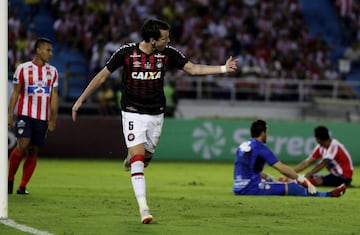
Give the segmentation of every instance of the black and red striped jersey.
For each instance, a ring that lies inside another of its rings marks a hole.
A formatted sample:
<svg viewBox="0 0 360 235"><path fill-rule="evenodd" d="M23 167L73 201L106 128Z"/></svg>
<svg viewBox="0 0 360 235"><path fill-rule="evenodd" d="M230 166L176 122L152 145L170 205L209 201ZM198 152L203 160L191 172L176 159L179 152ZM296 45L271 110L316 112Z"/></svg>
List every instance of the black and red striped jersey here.
<svg viewBox="0 0 360 235"><path fill-rule="evenodd" d="M139 49L139 43L129 43L124 45L114 52L106 64L107 69L111 72L113 72L123 66L122 77L122 88L123 86L121 105L123 111L145 114L154 114L152 115L163 113L165 109L165 97L163 89L165 72L170 67L174 67L178 69L183 69L188 60L183 54L174 47L168 46L162 51L157 51L151 54L147 54Z"/></svg>

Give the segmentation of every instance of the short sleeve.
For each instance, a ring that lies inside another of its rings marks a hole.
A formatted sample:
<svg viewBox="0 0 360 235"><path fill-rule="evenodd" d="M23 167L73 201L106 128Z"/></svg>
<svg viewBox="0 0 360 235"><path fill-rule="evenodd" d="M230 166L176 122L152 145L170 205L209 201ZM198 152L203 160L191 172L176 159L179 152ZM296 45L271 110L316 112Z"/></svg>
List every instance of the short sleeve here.
<svg viewBox="0 0 360 235"><path fill-rule="evenodd" d="M178 69L183 69L185 65L188 61L188 60L184 54L177 49L171 46L169 46L165 49L168 50L169 58L169 63L170 65L175 67Z"/></svg>

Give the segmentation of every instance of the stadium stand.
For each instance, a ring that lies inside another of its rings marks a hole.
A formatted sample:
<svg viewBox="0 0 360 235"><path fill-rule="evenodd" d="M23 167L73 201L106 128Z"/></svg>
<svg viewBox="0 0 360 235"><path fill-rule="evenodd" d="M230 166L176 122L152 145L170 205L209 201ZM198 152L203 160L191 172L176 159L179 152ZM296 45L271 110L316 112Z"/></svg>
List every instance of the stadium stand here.
<svg viewBox="0 0 360 235"><path fill-rule="evenodd" d="M357 34L357 25L359 10L360 10L358 5L353 6L351 14L352 28L348 29L344 27L339 16L337 3L339 5L342 1L336 1L320 0L316 1L308 0L299 0L302 7L302 12L305 22L309 25L310 31L313 36L319 34L323 37L326 42L334 47L333 51L330 55L330 58L334 64L343 62L346 63L350 63L348 68L344 73L345 80L352 81L360 81L360 64L352 64L351 61L341 61L344 57L344 53L347 48L351 46L352 43L360 41ZM343 39L344 30L347 30L346 35ZM356 91L360 92L359 87ZM342 70L340 66L339 70Z"/></svg>
<svg viewBox="0 0 360 235"><path fill-rule="evenodd" d="M321 90L321 84L325 83L329 85L331 98L357 99L360 88L356 83L347 85L356 92L348 97L332 97L338 93L337 82L345 86L344 81L359 81L360 68L352 66L350 73L342 73L338 67L338 63L350 42L341 38L341 19L338 15L338 1L318 0L307 0L269 1L265 0L241 1L187 1L153 0L121 1L117 0L99 1L86 0L82 1L39 1L38 9L33 17L29 5L20 0L9 0L9 24L13 24L10 28L9 49L10 72L19 61L18 58L25 58L29 53L19 53L19 49L14 42L23 31L29 46L36 35L47 36L54 40L54 54L52 62L58 69L61 75L60 94L67 109L84 88L93 74L97 72L117 46L129 41L139 41L140 37L137 31L145 18L154 16L168 20L173 27L172 43L196 62L204 62L212 64L223 63L227 55L236 56L242 69L230 78L226 76L201 78L198 82L186 77L181 72L169 73L168 79L176 79L176 88L181 99L219 99L267 101L313 101L311 94ZM307 96L300 84L310 81L316 85L311 85L311 92ZM119 73L110 80L115 90L119 87ZM353 15L353 24L357 24L358 7L354 4ZM268 86L275 79L276 86ZM96 102L95 95L92 101ZM17 24L21 26L12 27Z"/></svg>
<svg viewBox="0 0 360 235"><path fill-rule="evenodd" d="M302 8L302 13L304 20L309 26L309 30L312 36L320 35L327 43L336 47L331 56L333 62L335 62L341 55L344 48L341 44L340 34L339 24L337 17L333 17L336 15L336 10L334 4L327 0L319 0L315 1L307 0L299 0Z"/></svg>

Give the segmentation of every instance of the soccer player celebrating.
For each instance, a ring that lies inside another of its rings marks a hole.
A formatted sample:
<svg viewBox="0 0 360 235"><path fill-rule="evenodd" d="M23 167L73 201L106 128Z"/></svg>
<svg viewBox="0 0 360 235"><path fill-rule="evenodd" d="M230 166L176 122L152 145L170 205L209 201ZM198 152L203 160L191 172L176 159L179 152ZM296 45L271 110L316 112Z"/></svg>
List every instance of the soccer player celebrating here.
<svg viewBox="0 0 360 235"><path fill-rule="evenodd" d="M45 38L40 38L35 41L34 50L35 55L33 60L18 65L14 74L13 83L13 90L10 99L8 111L8 129L12 127L14 119L14 111L17 103L17 118L16 125L17 145L10 154L9 164L8 185L8 193L12 195L15 175L23 158L26 158L23 167L23 173L19 188L17 190L17 194L28 195L26 187L35 169L39 148L45 143L46 133L55 129L58 109L58 73L56 68L48 63L52 55L52 45L50 40Z"/></svg>
<svg viewBox="0 0 360 235"><path fill-rule="evenodd" d="M353 168L352 159L349 153L343 144L339 141L330 137L328 129L324 126L318 126L314 128L314 134L316 141L318 144L308 158L299 163L295 168L295 172L300 172L307 168L311 165L320 160L305 176L309 179L311 183L317 186L319 185L326 186L338 186L342 184L348 185L352 182ZM325 167L328 169L329 173L327 174L315 174Z"/></svg>
<svg viewBox="0 0 360 235"><path fill-rule="evenodd" d="M72 111L72 115L74 122L78 110L89 95L103 83L113 71L123 66L123 72L122 81L123 87L121 104L122 110L122 120L123 132L129 155L125 160L125 167L128 167L131 173L131 180L133 188L139 207L140 215L142 223L150 223L153 218L150 213L146 198L146 189L144 173L144 169L149 163L151 159L159 140L163 124L164 114L166 105L164 91L163 89L165 72L170 67L180 69L191 75L199 75L220 74L230 72L234 72L237 68L236 60L230 57L224 65L204 65L192 63L178 50L168 45L170 41L169 31L170 27L166 22L155 19L148 19L143 25L141 33L143 40L139 43L132 43L126 44L118 49L110 58L103 69L95 76L73 106Z"/></svg>
<svg viewBox="0 0 360 235"><path fill-rule="evenodd" d="M315 186L303 175L298 174L291 168L279 161L272 152L265 144L267 140L267 135L268 131L266 122L262 120L257 120L252 123L250 130L251 134L251 138L240 145L237 150L235 159L233 191L235 195L260 195L264 196L269 195L279 195L306 196L329 197L338 197L344 194L346 189L345 183L329 192L318 192ZM266 163L273 167L282 174L293 180L289 182L278 182L270 175L263 172L264 164Z"/></svg>

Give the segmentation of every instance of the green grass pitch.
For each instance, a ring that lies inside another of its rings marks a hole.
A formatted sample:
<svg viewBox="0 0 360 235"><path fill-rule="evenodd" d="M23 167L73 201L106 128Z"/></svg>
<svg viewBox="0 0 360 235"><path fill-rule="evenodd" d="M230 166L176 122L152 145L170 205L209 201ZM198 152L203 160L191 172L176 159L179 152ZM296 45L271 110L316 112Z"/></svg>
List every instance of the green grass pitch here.
<svg viewBox="0 0 360 235"><path fill-rule="evenodd" d="M278 196L268 197L234 196L231 192L233 168L232 163L200 162L159 162L155 159L145 171L148 202L155 220L149 225L141 225L136 202L132 189L129 173L122 170L122 160L68 160L40 159L37 168L28 188L31 194L27 196L14 194L9 196L9 219L36 229L59 235L119 235L123 234L186 235L214 235L257 234L261 235L298 234L336 235L340 234L351 235L360 234L360 167L356 168L353 182L354 187L348 189L342 198L319 198L285 197ZM0 234L8 235L29 234L0 223ZM15 178L17 185L21 175L20 170ZM271 168L267 168L268 172L278 176ZM329 188L318 188L326 192Z"/></svg>

